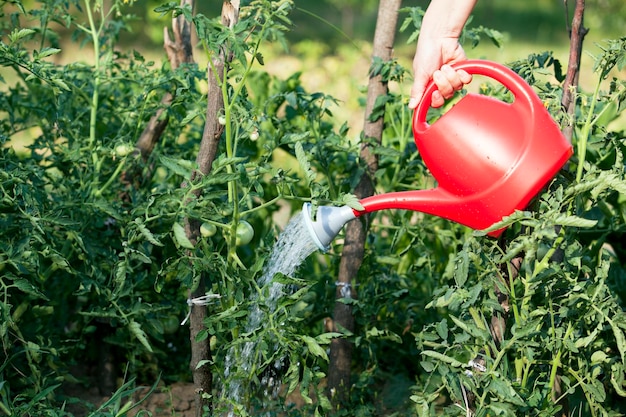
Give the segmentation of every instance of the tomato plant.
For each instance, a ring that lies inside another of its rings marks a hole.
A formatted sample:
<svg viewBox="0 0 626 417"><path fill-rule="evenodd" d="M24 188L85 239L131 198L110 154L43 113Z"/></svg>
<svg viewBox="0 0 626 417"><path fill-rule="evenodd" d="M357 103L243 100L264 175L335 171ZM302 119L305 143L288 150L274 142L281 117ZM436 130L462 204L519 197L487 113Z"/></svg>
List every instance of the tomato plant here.
<svg viewBox="0 0 626 417"><path fill-rule="evenodd" d="M336 122L337 100L327 91L308 91L300 71L280 77L270 74L263 64L273 57L262 49L273 42L285 44L293 4L289 1L253 1L241 8L240 22L227 30L214 19L172 3L160 5L155 14L180 15L194 21L204 60L211 61L226 43L234 53L221 89L225 112L219 114L220 146L209 175L193 175L206 115L206 69L191 63L176 68L153 61L119 41L131 27L131 2L13 2L0 4L0 109L0 342L4 355L0 365L0 415L70 415L63 407L67 382L76 379L113 397L101 407L87 406L94 415L123 415L126 399L139 385L188 381L189 328L181 325L195 301L205 303L208 314L198 338L210 341L213 356L205 361L215 377L215 413L233 409L221 392L231 381L250 381L237 409L291 415L466 415L469 410L476 415L552 415L565 407L588 416L624 414L626 341L624 236L626 220L623 113L626 96L625 81L611 74L624 68L624 38L603 43L596 57L597 90L578 93L574 125L575 156L529 209L504 220L508 230L499 242L440 218L409 212L382 212L368 218L367 244L361 268L348 297L339 300L354 309L355 331L326 332L335 301L342 235L327 253L311 256L293 278L278 275L268 284L259 281L279 232L305 201L342 204L366 170L358 155L362 141L352 126ZM399 61L372 61L372 71L394 86L389 96L380 98L376 112L386 120L382 144L371 146L380 161L375 177L377 193L433 187L433 182L414 145L403 86L410 71ZM509 64L535 87L559 123L570 122L561 110L560 62L548 51ZM332 411L323 387L328 373L328 346L339 338L351 341L353 378L345 408ZM154 114L169 118L162 137L148 156L137 153L135 145ZM299 410L289 409L282 397L267 401L262 382L277 377L302 400ZM226 370L233 347L257 342L255 369ZM274 281L288 289L274 309L256 305L269 295ZM499 34L481 27L465 35L471 43L484 36L501 43ZM420 9L406 9L405 30L421 21ZM206 276L206 298L197 301L188 294ZM255 328L249 328L249 314L256 308L267 314ZM191 240L185 228L197 221L202 239ZM483 85L480 92L501 97L506 93L496 86ZM86 62L78 62L71 46L90 52ZM161 99L175 91L168 106Z"/></svg>

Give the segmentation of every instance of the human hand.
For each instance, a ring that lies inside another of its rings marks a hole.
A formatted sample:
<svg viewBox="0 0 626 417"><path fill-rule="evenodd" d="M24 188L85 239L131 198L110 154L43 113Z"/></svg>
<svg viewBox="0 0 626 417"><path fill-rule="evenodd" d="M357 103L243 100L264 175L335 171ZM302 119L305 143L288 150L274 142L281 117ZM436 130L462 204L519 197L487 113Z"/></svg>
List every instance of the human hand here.
<svg viewBox="0 0 626 417"><path fill-rule="evenodd" d="M431 107L439 107L457 91L461 89L472 80L472 76L464 70L454 70L450 65L466 59L466 55L457 38L429 38L425 36L419 38L413 63L414 79L410 95L409 108L415 109L422 99L431 99ZM427 85L432 78L437 87L430 98L423 97Z"/></svg>

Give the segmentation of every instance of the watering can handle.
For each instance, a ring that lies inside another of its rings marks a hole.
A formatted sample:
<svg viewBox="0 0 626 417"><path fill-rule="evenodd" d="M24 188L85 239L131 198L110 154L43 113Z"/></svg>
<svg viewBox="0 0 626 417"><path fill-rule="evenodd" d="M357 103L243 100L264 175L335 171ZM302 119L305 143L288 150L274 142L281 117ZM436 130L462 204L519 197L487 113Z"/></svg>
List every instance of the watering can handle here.
<svg viewBox="0 0 626 417"><path fill-rule="evenodd" d="M523 106L532 107L537 98L535 93L525 80L516 73L507 67L498 63L485 60L466 60L452 65L454 69L458 70L462 69L471 74L486 76L498 81L511 91L515 98L512 106ZM426 130L429 126L426 120L427 113L430 107L431 102L430 98L437 87L432 79L426 87L424 94L414 113L413 122L414 131L418 132Z"/></svg>

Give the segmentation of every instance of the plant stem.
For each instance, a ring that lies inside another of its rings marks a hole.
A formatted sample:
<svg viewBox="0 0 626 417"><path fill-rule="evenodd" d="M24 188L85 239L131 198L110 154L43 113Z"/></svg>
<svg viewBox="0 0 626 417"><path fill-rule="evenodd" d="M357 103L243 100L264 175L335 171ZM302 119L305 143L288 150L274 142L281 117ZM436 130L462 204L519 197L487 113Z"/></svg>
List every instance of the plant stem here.
<svg viewBox="0 0 626 417"><path fill-rule="evenodd" d="M103 186L99 189L94 192L95 197L96 196L101 196L104 191L116 180L119 178L119 175L122 170L123 167L125 166L126 158L123 158L120 162L116 168L114 172Z"/></svg>
<svg viewBox="0 0 626 417"><path fill-rule="evenodd" d="M549 384L548 386L550 393L554 393L555 383L556 383L557 373L559 368L562 364L561 359L563 350L560 346L555 356L553 359L550 374ZM567 340L570 336L573 329L571 323L568 323L568 327L562 340ZM550 302L551 321L552 333L555 334L555 329L554 316L552 310L552 303ZM556 339L555 342L556 345Z"/></svg>
<svg viewBox="0 0 626 417"><path fill-rule="evenodd" d="M602 78L597 82L591 101L585 122L581 130L581 134L577 144L578 156L578 163L576 177L576 182L580 182L582 180L584 163L586 156L586 151L588 139L593 123L593 119L595 107L600 88L600 85Z"/></svg>
<svg viewBox="0 0 626 417"><path fill-rule="evenodd" d="M526 387L530 373L530 369L533 363L534 362L530 361L526 358L526 363L524 363L524 365L522 373L521 387L524 388Z"/></svg>
<svg viewBox="0 0 626 417"><path fill-rule="evenodd" d="M493 369L494 373L499 365L499 362L503 359L506 353L513 345L518 339L519 338L515 336L510 339L507 342L500 350L494 359L492 366L492 371Z"/></svg>
<svg viewBox="0 0 626 417"><path fill-rule="evenodd" d="M232 159L236 153L236 138L233 134L232 110L240 93L245 85L245 81L250 73L257 53L266 28L267 23L262 26L258 42L254 46L252 58L245 69L241 79L235 88L231 98L228 94L228 84L225 77L220 79L213 65L213 61L209 55L209 63L217 77L217 81L221 88L224 106L224 120L225 118L224 132L227 158ZM233 212L229 246L229 258L233 260L239 267L244 267L236 253L236 230L240 217L238 191L238 179L233 179L228 182L228 200L232 204ZM228 174L234 173L234 166L230 162L226 167Z"/></svg>
<svg viewBox="0 0 626 417"><path fill-rule="evenodd" d="M583 388L582 390L587 400L591 414L594 417L596 416L596 412L594 407L592 405L593 401L593 397L589 395L588 391L589 390L585 389L585 385L583 381L583 378L574 370L570 368L569 367L568 372L571 376L572 375Z"/></svg>
<svg viewBox="0 0 626 417"><path fill-rule="evenodd" d="M266 202L252 208L248 210L242 211L239 213L242 215L248 215L263 208L268 207L273 205L278 201L284 198L283 194L279 194L278 196Z"/></svg>
<svg viewBox="0 0 626 417"><path fill-rule="evenodd" d="M89 31L91 35L94 49L94 82L90 112L89 135L89 146L92 151L95 145L96 135L96 125L97 111L99 103L100 68L100 54L99 31L96 27L91 7L89 0L85 0L85 6L90 26ZM91 158L96 158L95 152ZM97 166L96 162L94 159L94 166Z"/></svg>
<svg viewBox="0 0 626 417"><path fill-rule="evenodd" d="M509 261L507 267L508 271L509 283L509 289L514 318L516 325L520 326L522 321L519 310L517 304L517 300L515 292L515 288L514 283L515 277L512 271L513 267Z"/></svg>
<svg viewBox="0 0 626 417"><path fill-rule="evenodd" d="M546 253L542 259L536 264L533 273L533 278L540 274L544 270L546 269L548 265L550 260L558 248L565 238L565 228L561 227L559 231L559 235L550 249ZM582 162L579 166L580 167L582 166Z"/></svg>

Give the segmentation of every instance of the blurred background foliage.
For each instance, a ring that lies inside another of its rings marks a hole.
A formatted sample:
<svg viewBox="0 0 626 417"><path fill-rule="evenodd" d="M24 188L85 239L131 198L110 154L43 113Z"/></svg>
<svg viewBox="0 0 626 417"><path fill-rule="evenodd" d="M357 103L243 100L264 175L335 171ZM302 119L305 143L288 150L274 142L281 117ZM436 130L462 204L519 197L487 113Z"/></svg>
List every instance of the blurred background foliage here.
<svg viewBox="0 0 626 417"><path fill-rule="evenodd" d="M338 125L346 121L351 128L350 136L358 135L362 122L363 102L359 93L367 83L367 73L362 69L369 66L378 2L372 0L335 2L327 0L296 0L290 15L292 24L285 34L286 43L261 45L261 51L266 58L263 70L282 79L301 71L300 82L310 91L331 91L338 104L332 110ZM568 26L573 13L574 1L544 0L514 1L500 0L479 0L469 22L473 27L483 26L502 33L502 42L497 46L486 40L476 46L464 45L469 58L483 58L505 63L515 61L534 53L549 51L566 66L569 51ZM164 58L163 43L163 31L170 26L170 16L153 12L162 3L158 0L141 0L127 4L124 19L128 29L119 32L118 47L135 49L148 59L159 61ZM603 0L587 4L585 12L585 25L589 30L585 40L580 84L583 89L590 90L595 86L595 78L591 76L594 58L600 51L596 45L604 40L618 38L623 35L626 24L626 3L620 0ZM90 44L72 42L76 34L65 28L66 22L51 22L47 40L53 48L63 45L64 53L51 57L58 63L69 63L79 56L88 62L91 54L82 52ZM409 68L414 52L414 42L409 40L412 31L404 31L397 34L395 55L401 65ZM221 14L221 2L197 2L196 13L203 14L210 18ZM404 79L401 83L391 82L391 90L407 92L410 79ZM427 7L428 0L403 1L402 7ZM29 21L13 22L7 12L6 23L12 26L28 27ZM199 65L205 66L204 55L198 48L195 54ZM14 75L0 67L0 74L10 78ZM24 6L37 5L36 0L26 0ZM623 115L618 123L626 126ZM83 10L75 10L73 14L80 15ZM407 14L400 16L400 25ZM44 14L39 14L39 19L45 19Z"/></svg>
<svg viewBox="0 0 626 417"><path fill-rule="evenodd" d="M327 0L297 0L291 16L293 27L287 35L290 45L302 41L320 42L328 48L328 52L334 52L349 40L371 42L375 26L378 2L374 0L345 0L340 2ZM567 49L568 37L564 2L557 0L538 0L518 1L496 0L479 0L474 10L473 25L482 25L502 32L508 35L512 42L548 44ZM586 25L591 28L590 39L597 40L622 36L626 20L626 4L620 0L604 0L588 3L585 13ZM159 26L168 25L167 17L160 19L150 11L161 3L157 0L137 1L132 8L138 19L133 25L137 34L143 36L145 44L160 47L162 40L162 30ZM221 3L217 1L198 3L197 12L210 16L217 16L221 10ZM425 9L430 1L425 0L403 1L402 7L420 7ZM401 47L410 34L399 34L397 45ZM571 18L574 2L570 0L569 5ZM130 35L135 42L137 37Z"/></svg>

